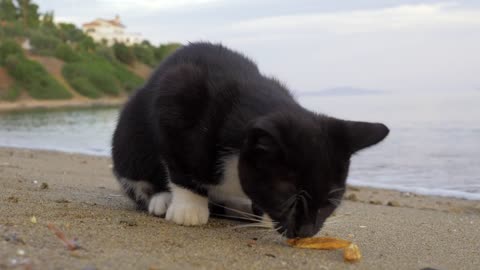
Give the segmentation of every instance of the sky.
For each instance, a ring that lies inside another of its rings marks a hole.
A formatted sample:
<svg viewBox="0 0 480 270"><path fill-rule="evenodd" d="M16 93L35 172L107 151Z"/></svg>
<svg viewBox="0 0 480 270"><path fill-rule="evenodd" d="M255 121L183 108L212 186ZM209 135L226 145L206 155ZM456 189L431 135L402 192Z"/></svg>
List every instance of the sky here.
<svg viewBox="0 0 480 270"><path fill-rule="evenodd" d="M414 93L421 92L449 92L480 91L480 0L449 1L379 0L344 0L340 1L320 0L257 0L96 0L35 0L42 11L53 10L58 21L71 22L79 25L97 18L113 18L117 13L129 32L138 33L155 44L176 41L184 43L202 40L221 43L247 55L255 61L263 73L275 76L295 92L308 92L340 87L350 87L382 91Z"/></svg>

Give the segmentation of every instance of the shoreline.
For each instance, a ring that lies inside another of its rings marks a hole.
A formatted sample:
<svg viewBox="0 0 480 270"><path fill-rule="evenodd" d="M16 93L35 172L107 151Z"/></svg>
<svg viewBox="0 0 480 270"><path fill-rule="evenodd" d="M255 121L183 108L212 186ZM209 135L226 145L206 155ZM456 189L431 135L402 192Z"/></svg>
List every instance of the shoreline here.
<svg viewBox="0 0 480 270"><path fill-rule="evenodd" d="M42 109L59 109L82 108L105 107L115 106L119 106L123 105L126 101L128 97L120 97L118 98L104 98L96 99L78 98L74 98L66 100L31 100L31 99L12 102L0 101L0 113L5 112L12 112L33 110Z"/></svg>
<svg viewBox="0 0 480 270"><path fill-rule="evenodd" d="M206 226L190 227L179 226L136 210L132 204L121 192L111 172L111 160L107 157L49 151L0 147L0 240L0 268L61 269L266 269L385 269L474 269L480 265L480 258L477 253L480 248L480 202L361 187L349 187L344 200L337 211L327 222L319 235L343 238L354 242L359 245L364 258L356 264L348 265L343 261L341 252L297 249L287 246L275 231L255 228L238 228L239 224L232 221L211 218ZM51 222L64 231L68 238L77 237L82 250L68 251L47 227Z"/></svg>
<svg viewBox="0 0 480 270"><path fill-rule="evenodd" d="M384 185L378 186L370 185L360 181L347 181L348 186L350 187L368 190L378 190L392 192L400 194L407 194L407 197L411 196L416 197L432 197L446 199L451 199L459 201L465 201L480 202L480 195L460 191L454 192L449 190L441 189L436 190L441 194L429 193L427 188L414 187L410 188L399 185L391 187ZM102 152L82 152L81 150L69 149L52 149L37 147L39 148L31 147L33 148L22 146L4 146L0 145L0 149L12 149L21 150L40 151L62 153L70 155L80 155L110 158L110 155ZM100 107L109 107L109 105L99 106ZM457 194L456 196L450 194Z"/></svg>

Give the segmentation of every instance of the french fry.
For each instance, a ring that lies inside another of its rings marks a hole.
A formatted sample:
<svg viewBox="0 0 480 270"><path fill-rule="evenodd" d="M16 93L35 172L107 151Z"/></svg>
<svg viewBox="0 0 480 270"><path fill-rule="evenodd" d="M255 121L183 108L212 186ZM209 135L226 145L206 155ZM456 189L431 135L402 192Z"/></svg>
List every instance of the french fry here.
<svg viewBox="0 0 480 270"><path fill-rule="evenodd" d="M310 238L304 238L288 239L287 241L291 246L299 248L313 249L328 250L340 249L348 247L352 243L345 240L335 238L327 237L312 237Z"/></svg>
<svg viewBox="0 0 480 270"><path fill-rule="evenodd" d="M357 245L346 240L328 237L313 237L311 238L304 238L288 239L287 243L293 247L300 248L311 249L328 250L343 249L344 253L344 260L347 262L354 262L359 261L362 257L358 246Z"/></svg>

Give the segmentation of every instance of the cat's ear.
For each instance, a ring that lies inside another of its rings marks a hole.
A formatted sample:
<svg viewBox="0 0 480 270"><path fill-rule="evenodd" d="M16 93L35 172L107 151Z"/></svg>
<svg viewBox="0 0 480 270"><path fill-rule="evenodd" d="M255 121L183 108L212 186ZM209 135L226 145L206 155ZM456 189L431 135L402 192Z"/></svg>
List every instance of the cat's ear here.
<svg viewBox="0 0 480 270"><path fill-rule="evenodd" d="M271 163L276 163L283 159L283 152L280 138L278 133L273 124L264 121L260 121L255 123L249 128L247 136L245 141L243 150L251 159L255 160L255 162L258 166L267 165L271 165Z"/></svg>
<svg viewBox="0 0 480 270"><path fill-rule="evenodd" d="M389 129L383 124L379 123L359 122L351 121L344 121L346 129L346 138L348 142L350 152L353 153L378 143L384 139L389 133Z"/></svg>

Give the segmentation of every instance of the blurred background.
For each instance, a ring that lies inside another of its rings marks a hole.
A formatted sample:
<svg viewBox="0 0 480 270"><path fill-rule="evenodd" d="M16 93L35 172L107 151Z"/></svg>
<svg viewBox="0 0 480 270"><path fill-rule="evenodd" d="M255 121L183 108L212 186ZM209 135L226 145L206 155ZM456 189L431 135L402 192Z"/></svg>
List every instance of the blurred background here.
<svg viewBox="0 0 480 270"><path fill-rule="evenodd" d="M265 74L276 76L290 88L302 105L314 111L352 120L383 122L391 128L390 136L379 145L360 153L353 158L349 182L355 185L385 188L428 194L480 200L480 9L480 1L397 1L393 0L311 1L163 0L80 1L41 0L0 0L0 146L46 149L109 156L110 140L120 107L130 93L143 83L157 64L182 44L201 40L221 43L247 55L256 62Z"/></svg>

